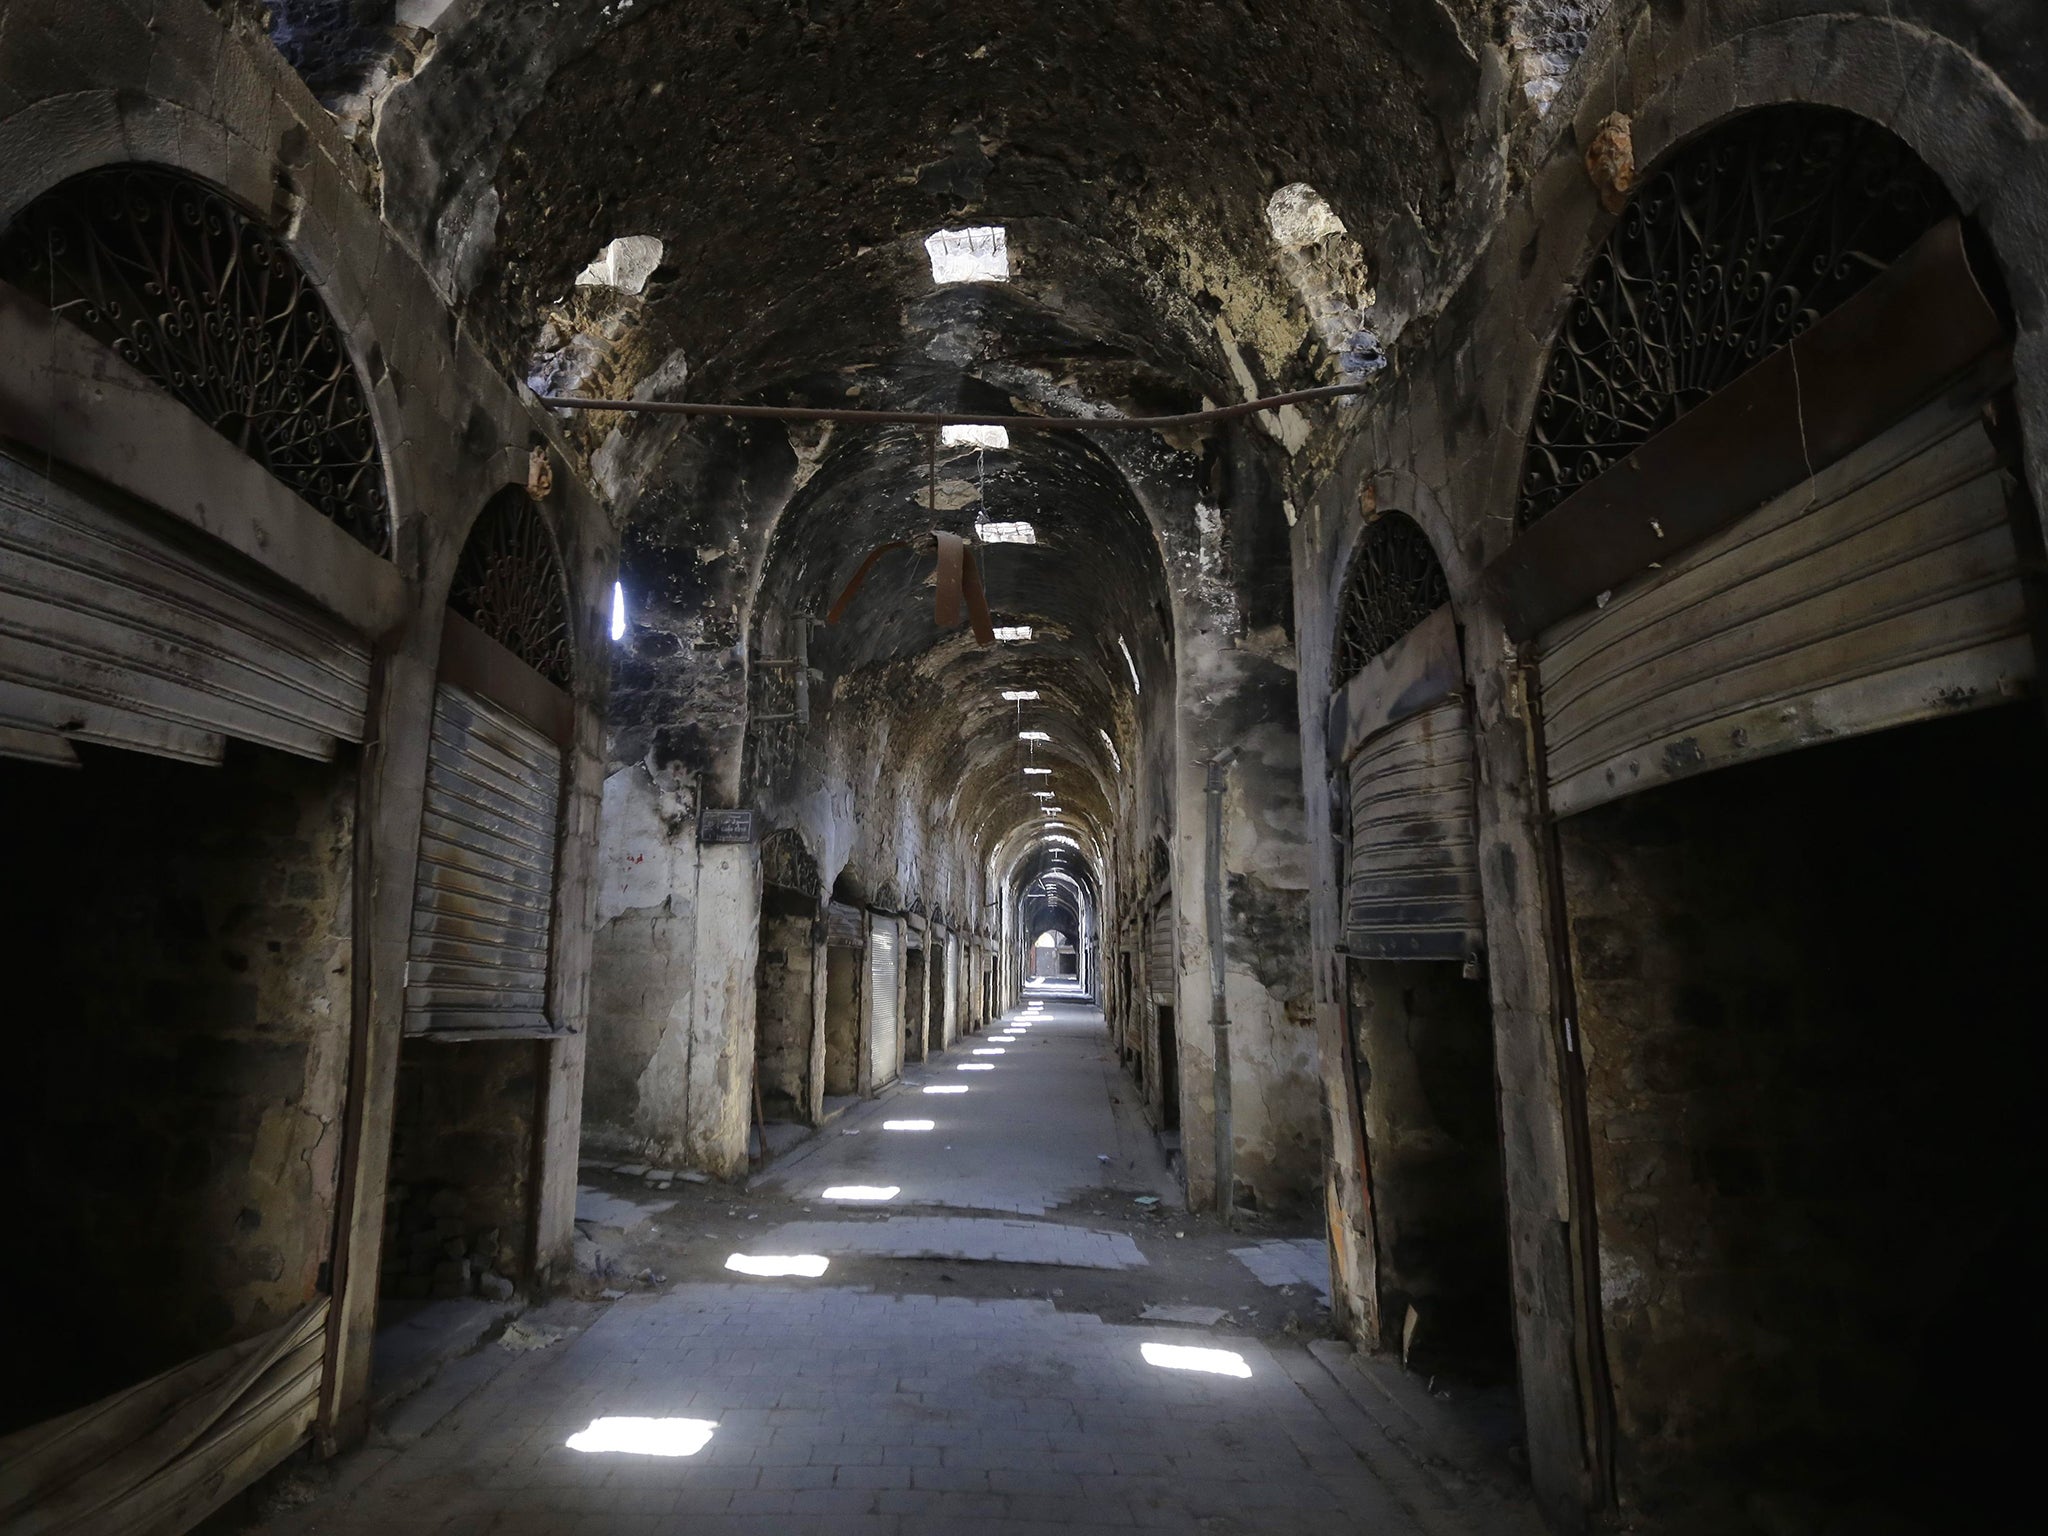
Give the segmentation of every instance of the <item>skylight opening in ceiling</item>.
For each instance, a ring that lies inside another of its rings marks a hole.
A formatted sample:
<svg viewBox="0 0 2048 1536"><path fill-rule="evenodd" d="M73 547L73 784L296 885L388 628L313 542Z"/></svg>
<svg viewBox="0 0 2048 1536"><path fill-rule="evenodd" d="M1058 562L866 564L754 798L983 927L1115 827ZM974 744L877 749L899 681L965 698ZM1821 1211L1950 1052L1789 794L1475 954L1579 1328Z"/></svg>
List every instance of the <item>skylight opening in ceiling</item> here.
<svg viewBox="0 0 2048 1536"><path fill-rule="evenodd" d="M1026 730L1018 732L1018 739L1025 741L1038 742L1049 742L1051 738L1048 732L1034 730Z"/></svg>
<svg viewBox="0 0 2048 1536"><path fill-rule="evenodd" d="M1035 526L1028 522L1016 521L992 522L979 523L977 530L978 535L982 542L988 544L1005 544L1036 545Z"/></svg>
<svg viewBox="0 0 2048 1536"><path fill-rule="evenodd" d="M1051 775L1052 769L1045 767L1027 767L1022 770L1024 774L1028 776L1035 775Z"/></svg>
<svg viewBox="0 0 2048 1536"><path fill-rule="evenodd" d="M1006 230L1001 226L980 226L961 229L936 231L925 241L934 283L942 285L973 282L1005 282L1010 275Z"/></svg>
<svg viewBox="0 0 2048 1536"><path fill-rule="evenodd" d="M613 240L602 248L595 259L576 276L575 285L581 287L609 287L631 294L639 294L660 265L664 247L660 238L649 236L625 236Z"/></svg>
<svg viewBox="0 0 2048 1536"><path fill-rule="evenodd" d="M1005 690L1001 692L1001 698L1006 701L1013 702L1036 701L1041 697L1039 690Z"/></svg>
<svg viewBox="0 0 2048 1536"><path fill-rule="evenodd" d="M969 446L985 449L1006 449L1010 446L1007 429L1000 425L947 425L941 429L941 444L948 447Z"/></svg>
<svg viewBox="0 0 2048 1536"><path fill-rule="evenodd" d="M1032 637L1033 631L1031 625L1000 625L994 627L993 633L996 640L1000 642L1014 642L1029 641Z"/></svg>

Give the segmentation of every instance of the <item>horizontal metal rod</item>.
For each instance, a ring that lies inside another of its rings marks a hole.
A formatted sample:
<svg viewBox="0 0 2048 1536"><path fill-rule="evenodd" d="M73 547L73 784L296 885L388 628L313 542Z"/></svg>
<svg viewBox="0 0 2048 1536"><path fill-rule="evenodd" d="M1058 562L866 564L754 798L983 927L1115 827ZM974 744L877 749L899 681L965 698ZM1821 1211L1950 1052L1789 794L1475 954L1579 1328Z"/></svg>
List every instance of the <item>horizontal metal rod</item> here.
<svg viewBox="0 0 2048 1536"><path fill-rule="evenodd" d="M1150 417L1050 417L1016 414L970 414L661 401L539 397L539 403L550 408L856 425L963 426L994 426L1026 431L1158 430L1197 426L1295 405L1316 403L1361 394L1373 387L1366 382L1318 387L1195 412Z"/></svg>

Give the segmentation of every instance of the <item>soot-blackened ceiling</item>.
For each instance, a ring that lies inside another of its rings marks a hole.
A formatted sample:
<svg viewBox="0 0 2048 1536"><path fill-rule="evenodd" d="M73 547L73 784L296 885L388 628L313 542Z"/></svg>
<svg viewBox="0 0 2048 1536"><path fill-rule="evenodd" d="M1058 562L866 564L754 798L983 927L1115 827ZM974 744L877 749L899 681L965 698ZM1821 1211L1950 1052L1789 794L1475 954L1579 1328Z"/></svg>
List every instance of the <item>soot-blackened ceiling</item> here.
<svg viewBox="0 0 2048 1536"><path fill-rule="evenodd" d="M1043 0L1027 7L957 0L563 0L546 6L451 0L412 79L391 88L373 121L387 215L509 373L622 393L644 380L691 399L1053 414L1155 414L1323 380L1331 366L1265 221L1268 201L1284 185L1312 184L1371 256L1426 246L1464 188L1459 186L1481 71L1466 38L1490 23L1494 0ZM1140 730L1133 666L1154 701L1170 689L1173 614L1157 522L1169 502L1189 519L1224 450L1221 437L1150 438L1114 449L1018 433L1006 452L946 453L939 464L939 527L967 531L976 517L1031 523L1037 545L984 548L989 596L999 622L1032 625L1029 645L979 647L931 621L930 560L895 552L873 574L842 626L810 637L822 675L808 703L835 723L786 721L747 727L743 794L792 802L861 737L892 771L925 777L933 816L988 847L1026 824L1016 729L1045 722L1062 805L1096 830L1112 821L1119 771ZM633 523L624 553L644 624L613 691L615 723L635 747L715 755L733 738L721 719L763 707L739 657L782 656L796 615L821 613L868 547L933 527L926 441L913 433L842 428L817 440L815 459L773 430L697 424L597 456L597 474ZM999 224L1008 232L1010 279L936 285L923 242L936 229ZM573 303L577 275L610 240L640 235L661 241L659 264L632 293ZM579 373L560 343L579 323L602 329ZM610 423L586 421L576 441L596 452ZM1024 722L1003 689L1038 689Z"/></svg>
<svg viewBox="0 0 2048 1536"><path fill-rule="evenodd" d="M756 607L756 654L771 652L799 615L823 616L871 549L888 540L917 538L935 527L967 533L978 508L992 520L1029 522L1036 543L982 543L977 553L994 621L999 627L1029 626L1030 640L980 645L963 625L940 630L934 618L934 558L922 549L893 549L881 556L837 623L812 630L808 658L820 675L813 696L845 733L884 740L893 773L922 776L936 811L991 838L1038 814L1024 763L1046 765L1063 810L1103 827L1110 820L1118 768L1102 732L1130 747L1138 724L1132 664L1161 688L1168 677L1169 598L1157 544L1123 477L1097 446L1076 435L1015 434L1008 449L938 449L934 516L931 439L911 429L888 429L839 440L780 519ZM750 781L769 801L794 797L804 762L795 721L757 725L751 740ZM1025 745L1020 730L1045 730L1051 741ZM1038 692L1035 700L1005 701L1005 692Z"/></svg>
<svg viewBox="0 0 2048 1536"><path fill-rule="evenodd" d="M566 1L548 8L467 2L440 19L436 53L394 101L378 134L391 216L470 290L470 321L516 359L539 312L613 236L659 236L673 277L657 308L705 382L743 393L771 382L793 353L833 367L892 350L918 276L918 241L932 229L985 219L1047 235L1020 244L1018 280L1073 245L1099 270L1120 266L1132 291L1106 319L1170 357L1177 328L1207 350L1202 301L1229 284L1273 285L1263 209L1277 187L1311 182L1368 245L1388 222L1431 224L1453 197L1456 132L1478 91L1478 67L1460 31L1478 27L1487 0L1224 0L1191 6L1068 0L1002 7L941 0Z"/></svg>

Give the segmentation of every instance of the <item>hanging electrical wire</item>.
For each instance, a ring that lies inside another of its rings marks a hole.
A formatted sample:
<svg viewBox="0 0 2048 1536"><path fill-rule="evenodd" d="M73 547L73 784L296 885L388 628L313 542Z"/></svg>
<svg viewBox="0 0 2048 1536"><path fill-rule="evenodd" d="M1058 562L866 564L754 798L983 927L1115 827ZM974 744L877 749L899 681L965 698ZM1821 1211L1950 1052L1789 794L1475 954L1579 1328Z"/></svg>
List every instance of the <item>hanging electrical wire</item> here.
<svg viewBox="0 0 2048 1536"><path fill-rule="evenodd" d="M907 425L937 429L949 426L1000 426L1012 431L1072 431L1179 430L1292 406L1330 401L1371 392L1376 386L1367 382L1315 387L1199 411L1157 416L1058 417L1017 414L970 414L905 411L539 396L538 403L549 408L849 425Z"/></svg>

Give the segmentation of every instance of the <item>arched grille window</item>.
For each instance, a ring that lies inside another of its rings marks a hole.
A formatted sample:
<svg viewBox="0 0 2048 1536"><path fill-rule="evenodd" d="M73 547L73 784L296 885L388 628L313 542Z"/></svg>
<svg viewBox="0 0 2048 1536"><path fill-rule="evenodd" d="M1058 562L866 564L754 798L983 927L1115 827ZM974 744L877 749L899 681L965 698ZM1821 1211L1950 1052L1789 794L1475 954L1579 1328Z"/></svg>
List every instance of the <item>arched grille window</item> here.
<svg viewBox="0 0 2048 1536"><path fill-rule="evenodd" d="M103 343L169 392L273 476L374 553L390 555L391 531L383 468L367 400L332 315L282 242L218 191L179 173L151 166L123 165L83 173L42 194L0 236L0 276Z"/></svg>
<svg viewBox="0 0 2048 1536"><path fill-rule="evenodd" d="M565 689L571 686L573 663L569 632L567 583L551 534L524 490L511 486L492 499L477 518L463 550L449 596L450 606L550 681Z"/></svg>
<svg viewBox="0 0 2048 1536"><path fill-rule="evenodd" d="M1528 526L1697 404L1851 297L1952 209L1943 187L1904 144L1876 125L1834 109L1795 105L1754 111L1706 135L1642 183L1585 274L1550 356L1530 429L1517 512L1518 526Z"/></svg>
<svg viewBox="0 0 2048 1536"><path fill-rule="evenodd" d="M1396 510L1379 513L1365 528L1349 568L1340 602L1332 668L1332 688L1339 687L1450 599L1447 580L1424 531L1410 518Z"/></svg>
<svg viewBox="0 0 2048 1536"><path fill-rule="evenodd" d="M782 828L768 835L760 845L765 884L800 893L817 900L821 893L821 882L817 866L800 833L790 828Z"/></svg>

